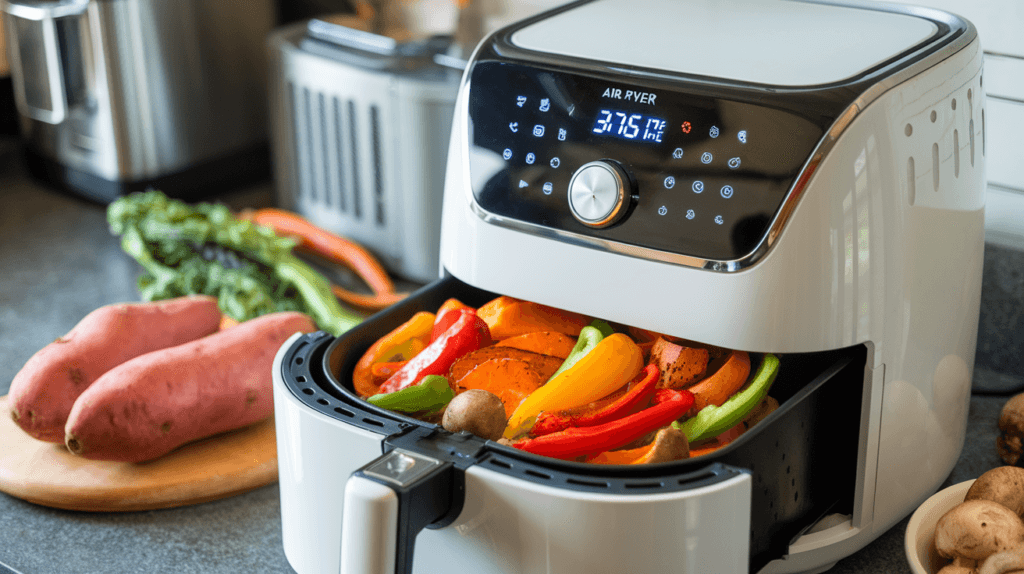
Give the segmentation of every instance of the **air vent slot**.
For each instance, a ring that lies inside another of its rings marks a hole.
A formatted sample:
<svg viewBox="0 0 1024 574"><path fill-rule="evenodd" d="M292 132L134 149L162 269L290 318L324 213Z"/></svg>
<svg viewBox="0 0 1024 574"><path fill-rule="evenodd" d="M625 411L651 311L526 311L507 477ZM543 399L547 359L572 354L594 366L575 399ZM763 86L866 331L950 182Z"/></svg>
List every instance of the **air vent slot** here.
<svg viewBox="0 0 1024 574"><path fill-rule="evenodd" d="M907 174L908 194L909 204L913 206L916 200L916 177L914 159L913 157L909 157L907 163Z"/></svg>
<svg viewBox="0 0 1024 574"><path fill-rule="evenodd" d="M960 144L959 139L958 130L954 129L953 134L953 144L954 152L953 150L954 166L954 176L959 178L960 172Z"/></svg>
<svg viewBox="0 0 1024 574"><path fill-rule="evenodd" d="M343 134L343 118L341 100L337 97L332 97L332 104L334 123L333 136L335 148L335 172L338 184L337 195L339 212L347 212L347 190L345 156L345 146Z"/></svg>
<svg viewBox="0 0 1024 574"><path fill-rule="evenodd" d="M376 223L381 227L385 226L384 195L384 186L382 165L383 161L382 156L380 129L380 116L378 106L374 105L370 107L370 116L372 141L374 180L374 192L375 214Z"/></svg>
<svg viewBox="0 0 1024 574"><path fill-rule="evenodd" d="M572 478L569 478L565 480L569 484L581 486L585 486L595 488L609 488L609 483L605 482L594 481L590 481Z"/></svg>
<svg viewBox="0 0 1024 574"><path fill-rule="evenodd" d="M352 194L354 215L356 219L362 219L361 198L361 191L359 167L359 147L358 128L356 116L356 107L354 101L349 100L347 105L349 118L350 152L351 161L350 165L352 174Z"/></svg>

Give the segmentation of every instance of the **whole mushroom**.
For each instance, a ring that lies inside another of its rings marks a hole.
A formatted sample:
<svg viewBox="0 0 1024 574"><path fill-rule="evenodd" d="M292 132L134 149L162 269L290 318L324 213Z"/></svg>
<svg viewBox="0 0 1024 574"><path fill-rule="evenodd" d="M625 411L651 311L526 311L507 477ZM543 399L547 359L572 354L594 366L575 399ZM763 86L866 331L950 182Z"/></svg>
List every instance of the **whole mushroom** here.
<svg viewBox="0 0 1024 574"><path fill-rule="evenodd" d="M1024 541L1024 523L1018 515L1001 504L988 500L970 500L958 505L950 510L937 521L935 535L935 546L938 553L943 557L954 560L958 558L981 561L993 554L1017 547Z"/></svg>
<svg viewBox="0 0 1024 574"><path fill-rule="evenodd" d="M965 500L989 500L999 503L1013 511L1024 519L1024 468L1012 466L1000 466L985 472L972 484L965 496Z"/></svg>
<svg viewBox="0 0 1024 574"><path fill-rule="evenodd" d="M506 426L506 414L504 406L500 398L486 390L476 389L469 389L455 396L449 403L445 410L441 423L443 428L454 433L465 431L489 440L498 440L502 435Z"/></svg>
<svg viewBox="0 0 1024 574"><path fill-rule="evenodd" d="M1001 459L1008 465L1015 465L1024 450L1024 392L1009 399L1002 408L998 422L998 426L1001 432L1000 436L996 440L997 451Z"/></svg>

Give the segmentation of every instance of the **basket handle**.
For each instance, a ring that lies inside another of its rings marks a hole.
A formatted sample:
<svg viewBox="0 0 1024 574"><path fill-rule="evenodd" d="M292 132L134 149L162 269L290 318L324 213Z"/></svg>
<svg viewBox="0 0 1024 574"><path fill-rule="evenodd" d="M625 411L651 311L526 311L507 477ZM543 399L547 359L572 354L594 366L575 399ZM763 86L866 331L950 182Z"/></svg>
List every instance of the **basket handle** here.
<svg viewBox="0 0 1024 574"><path fill-rule="evenodd" d="M55 21L59 19L83 15L88 7L88 0L65 0L58 2L42 3L38 2L24 3L5 1L3 8L7 15L6 30L10 43L9 52L16 104L23 115L42 122L57 124L63 122L67 114L67 100L63 67Z"/></svg>
<svg viewBox="0 0 1024 574"><path fill-rule="evenodd" d="M401 449L394 449L353 473L345 485L342 527L340 574L411 574L415 539L423 528L445 516L451 508L454 467L451 463Z"/></svg>

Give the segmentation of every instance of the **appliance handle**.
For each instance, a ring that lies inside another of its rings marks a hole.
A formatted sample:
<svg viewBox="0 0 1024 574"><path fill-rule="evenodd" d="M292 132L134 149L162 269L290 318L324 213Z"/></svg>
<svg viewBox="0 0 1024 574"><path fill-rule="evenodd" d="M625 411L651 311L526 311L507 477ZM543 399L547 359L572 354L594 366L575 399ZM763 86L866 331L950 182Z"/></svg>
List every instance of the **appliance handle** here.
<svg viewBox="0 0 1024 574"><path fill-rule="evenodd" d="M10 46L8 50L14 87L15 101L22 115L51 124L60 124L67 115L67 100L56 23L57 19L82 15L88 7L88 0L68 0L41 3L35 2L24 4L8 0L3 3L3 10L7 13L6 24ZM27 89L31 83L36 89Z"/></svg>
<svg viewBox="0 0 1024 574"><path fill-rule="evenodd" d="M340 574L412 574L414 539L422 529L444 518L452 507L455 469L453 464L399 448L395 448L353 473L345 485L341 541Z"/></svg>

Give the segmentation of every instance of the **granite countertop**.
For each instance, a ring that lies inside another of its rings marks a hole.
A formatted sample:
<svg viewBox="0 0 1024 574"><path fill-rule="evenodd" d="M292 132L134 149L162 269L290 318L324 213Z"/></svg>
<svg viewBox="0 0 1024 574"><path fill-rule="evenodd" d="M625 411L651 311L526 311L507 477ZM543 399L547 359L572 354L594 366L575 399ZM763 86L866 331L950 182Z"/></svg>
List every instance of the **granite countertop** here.
<svg viewBox="0 0 1024 574"><path fill-rule="evenodd" d="M40 574L54 572L99 573L117 572L234 573L293 572L283 554L278 489L276 484L226 499L182 508L134 513L87 513L49 509L0 493L0 573ZM34 352L68 330L91 310L104 304L139 299L134 286L139 267L121 251L117 239L107 232L104 207L39 185L25 175L17 146L0 146L0 320L0 395L6 394L15 373ZM973 478L1000 463L993 444L997 433L995 422L1005 397L977 395L972 396L966 445L946 485ZM909 571L902 549L906 518L864 549L840 562L831 572L836 574L876 572L895 574ZM235 208L262 206L272 202L272 187L268 184L215 198Z"/></svg>

